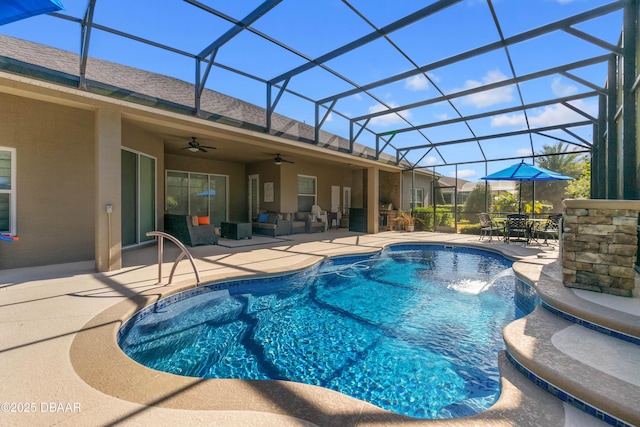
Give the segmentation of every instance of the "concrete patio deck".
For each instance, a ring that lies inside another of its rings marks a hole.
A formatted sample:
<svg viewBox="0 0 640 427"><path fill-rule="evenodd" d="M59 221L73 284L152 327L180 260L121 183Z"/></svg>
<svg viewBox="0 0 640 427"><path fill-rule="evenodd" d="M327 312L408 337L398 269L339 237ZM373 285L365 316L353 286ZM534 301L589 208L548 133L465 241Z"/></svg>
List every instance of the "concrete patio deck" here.
<svg viewBox="0 0 640 427"><path fill-rule="evenodd" d="M183 260L177 268L173 285L158 285L157 251L155 245L125 252L122 270L106 273L96 273L92 262L0 271L0 323L2 327L0 350L0 426L199 425L234 426L389 426L393 425L502 426L538 426L603 425L600 421L576 410L538 387L515 369L502 353L499 357L503 391L497 404L487 411L470 418L432 421L409 419L330 390L292 382L200 379L181 377L148 369L130 359L117 348L115 332L126 319L137 310L175 291L193 286L195 279L189 263ZM354 233L342 230L330 230L319 234L286 236L287 240L239 247L203 246L191 248L203 281L281 272L308 266L328 256L376 251L390 243L412 241L482 246L534 264L551 264L557 257L557 252L545 247L528 247L476 240L477 236L443 234L386 232L374 235ZM621 298L627 315L640 318L640 299ZM164 281L178 252L172 244L166 244L164 265ZM565 345L564 352L572 352L582 344L576 342ZM607 297L603 304L614 310L618 303ZM589 303L600 304L596 294ZM631 348L631 360L639 355Z"/></svg>

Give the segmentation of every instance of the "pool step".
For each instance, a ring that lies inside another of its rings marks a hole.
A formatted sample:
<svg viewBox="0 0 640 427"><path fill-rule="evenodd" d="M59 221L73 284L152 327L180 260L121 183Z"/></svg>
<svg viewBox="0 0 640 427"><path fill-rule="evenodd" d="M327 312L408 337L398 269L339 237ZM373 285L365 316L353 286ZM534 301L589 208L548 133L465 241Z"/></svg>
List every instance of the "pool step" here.
<svg viewBox="0 0 640 427"><path fill-rule="evenodd" d="M538 306L533 313L506 326L503 331L507 351L514 364L533 381L561 399L593 415L602 420L615 425L617 420L633 425L640 425L640 372L637 367L640 366L640 345L626 341L598 332L554 314L542 306Z"/></svg>

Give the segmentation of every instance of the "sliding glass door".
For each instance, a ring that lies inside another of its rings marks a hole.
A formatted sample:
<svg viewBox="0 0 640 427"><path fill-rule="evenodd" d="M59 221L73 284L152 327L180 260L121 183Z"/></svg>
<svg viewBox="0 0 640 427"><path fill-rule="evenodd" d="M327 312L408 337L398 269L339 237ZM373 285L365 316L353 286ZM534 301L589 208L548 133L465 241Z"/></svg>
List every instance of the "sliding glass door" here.
<svg viewBox="0 0 640 427"><path fill-rule="evenodd" d="M209 216L211 224L218 226L222 222L227 220L227 176L221 175L195 173L175 171L166 171L166 213L188 215Z"/></svg>
<svg viewBox="0 0 640 427"><path fill-rule="evenodd" d="M122 149L121 154L121 196L122 216L121 223L123 247L137 244L153 239L145 234L156 229L156 160L144 154Z"/></svg>

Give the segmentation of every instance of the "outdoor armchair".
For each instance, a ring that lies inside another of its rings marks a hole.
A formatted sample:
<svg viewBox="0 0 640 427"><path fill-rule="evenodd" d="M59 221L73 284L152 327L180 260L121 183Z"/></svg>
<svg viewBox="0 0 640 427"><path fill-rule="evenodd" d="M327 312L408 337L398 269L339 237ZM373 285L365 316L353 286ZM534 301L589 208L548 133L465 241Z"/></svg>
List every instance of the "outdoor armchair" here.
<svg viewBox="0 0 640 427"><path fill-rule="evenodd" d="M505 240L508 244L512 241L529 243L531 236L531 229L527 214L509 214L505 224Z"/></svg>
<svg viewBox="0 0 640 427"><path fill-rule="evenodd" d="M491 241L492 237L495 233L497 237L503 231L503 227L496 224L488 213L482 213L478 215L480 226L480 240L481 240L488 235L489 237L489 241Z"/></svg>
<svg viewBox="0 0 640 427"><path fill-rule="evenodd" d="M548 245L548 238L554 239L557 241L558 239L563 216L562 214L550 214L547 219L544 223L537 231L538 237L544 237L544 244Z"/></svg>

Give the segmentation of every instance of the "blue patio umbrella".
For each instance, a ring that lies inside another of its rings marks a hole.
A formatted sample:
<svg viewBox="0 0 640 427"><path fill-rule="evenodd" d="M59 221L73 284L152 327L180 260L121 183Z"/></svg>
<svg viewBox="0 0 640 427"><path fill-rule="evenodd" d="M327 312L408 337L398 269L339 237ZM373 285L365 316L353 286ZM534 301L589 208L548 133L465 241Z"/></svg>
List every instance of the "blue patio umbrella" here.
<svg viewBox="0 0 640 427"><path fill-rule="evenodd" d="M524 160L522 162L481 178L483 180L506 181L518 181L521 183L531 181L544 181L567 180L571 180L575 178L568 176L550 170L525 163ZM522 186L520 184L518 205L519 213L521 213L521 200Z"/></svg>
<svg viewBox="0 0 640 427"><path fill-rule="evenodd" d="M215 190L211 189L200 192L195 196L199 197L214 196L215 196L216 192Z"/></svg>
<svg viewBox="0 0 640 427"><path fill-rule="evenodd" d="M57 11L64 10L64 7L60 1L56 0L4 0L0 2L0 25L2 25L27 18L33 16L41 14L46 14Z"/></svg>

